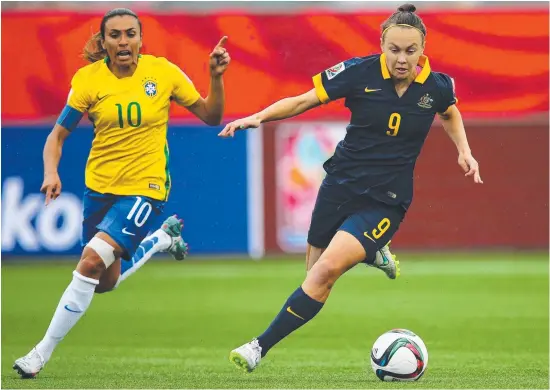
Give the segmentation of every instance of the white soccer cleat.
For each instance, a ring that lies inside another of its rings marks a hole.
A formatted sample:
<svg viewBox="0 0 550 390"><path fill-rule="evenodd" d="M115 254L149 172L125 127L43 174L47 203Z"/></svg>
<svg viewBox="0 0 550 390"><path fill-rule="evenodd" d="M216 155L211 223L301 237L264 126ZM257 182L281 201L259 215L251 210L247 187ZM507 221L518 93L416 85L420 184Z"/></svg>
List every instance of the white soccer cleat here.
<svg viewBox="0 0 550 390"><path fill-rule="evenodd" d="M244 370L247 372L251 372L259 365L261 358L261 353L262 349L257 339L253 339L252 341L241 346L231 351L229 358L229 360L233 363L239 368Z"/></svg>
<svg viewBox="0 0 550 390"><path fill-rule="evenodd" d="M387 276L391 279L395 279L400 276L399 262L396 258L396 256L390 252L389 246L390 242L389 242L384 247L377 251L375 261L371 266L380 269L385 272Z"/></svg>
<svg viewBox="0 0 550 390"><path fill-rule="evenodd" d="M16 360L12 368L17 371L21 378L25 379L34 378L43 368L45 364L44 358L41 355L34 347L27 355Z"/></svg>
<svg viewBox="0 0 550 390"><path fill-rule="evenodd" d="M183 227L183 220L177 218L177 215L173 215L166 219L160 229L165 232L169 236L171 240L171 244L166 251L171 254L174 259L180 261L185 259L188 253L188 244L182 239L181 235Z"/></svg>

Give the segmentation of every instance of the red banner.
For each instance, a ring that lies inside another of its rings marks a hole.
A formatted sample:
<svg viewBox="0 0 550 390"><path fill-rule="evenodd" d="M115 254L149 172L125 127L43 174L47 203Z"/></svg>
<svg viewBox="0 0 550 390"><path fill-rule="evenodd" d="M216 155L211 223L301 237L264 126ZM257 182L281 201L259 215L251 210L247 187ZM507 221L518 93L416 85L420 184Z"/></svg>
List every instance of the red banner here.
<svg viewBox="0 0 550 390"><path fill-rule="evenodd" d="M209 79L207 65L208 55L221 36L229 35L227 47L233 60L225 78L227 93L226 118L250 114L283 97L302 93L312 88L311 76L347 58L368 55L379 51L380 25L389 14L379 13L347 14L325 13L289 15L255 15L237 14L215 15L141 15L144 31L144 52L165 57L183 68L203 95L207 93ZM428 29L426 52L434 70L448 73L455 78L460 109L466 117L511 118L548 111L548 12L510 11L448 12L429 12L421 14ZM78 56L86 41L99 27L101 15L66 12L56 13L2 12L2 120L46 119L57 116L65 103L71 78L75 71L86 63ZM343 104L335 103L307 113L303 119L347 119L349 114ZM174 110L175 117L190 118L190 113L179 107Z"/></svg>
<svg viewBox="0 0 550 390"><path fill-rule="evenodd" d="M456 149L442 128L437 125L433 127L415 167L415 187L413 203L393 241L396 248L419 249L471 249L488 248L547 249L549 242L548 214L549 210L548 190L549 180L548 151L548 116L542 125L502 126L473 125L467 126L469 143L479 164L483 185L475 185L471 178L466 178L457 163ZM264 131L265 245L267 253L290 252L305 252L306 239L314 203L323 174L321 162L331 154L339 132L345 132L344 123L312 123L287 121L266 125Z"/></svg>

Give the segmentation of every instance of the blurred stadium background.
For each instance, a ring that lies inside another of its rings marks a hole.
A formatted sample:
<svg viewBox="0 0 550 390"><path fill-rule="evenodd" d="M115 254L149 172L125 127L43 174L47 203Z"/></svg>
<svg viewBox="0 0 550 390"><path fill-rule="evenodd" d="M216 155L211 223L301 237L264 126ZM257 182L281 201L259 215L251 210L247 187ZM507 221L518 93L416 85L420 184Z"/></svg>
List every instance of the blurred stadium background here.
<svg viewBox="0 0 550 390"><path fill-rule="evenodd" d="M548 2L418 2L417 8L428 29L426 52L434 69L453 76L471 147L480 164L484 186L476 186L459 171L454 146L436 121L416 168L415 199L406 219L392 244L403 262L403 281L392 285L373 272L354 270L338 290L322 319L303 330L304 337L291 338L265 367L269 381L239 379L225 364L226 352L262 330L303 276L303 255L310 215L323 173L321 166L345 132L348 113L342 103L333 103L291 120L265 125L262 131L251 131L229 140L217 139L218 128L206 128L180 107L174 107L169 133L173 190L164 214L177 213L185 219L185 239L190 243L192 256L187 263L174 265L159 255L117 292L95 300L90 313L61 346L39 382L15 382L9 365L42 336L80 252L81 195L84 189L83 172L93 134L86 118L66 142L60 167L63 195L46 209L41 195L43 143L66 99L73 73L86 63L79 56L86 40L97 30L102 16L110 8L125 6L139 13L144 27L144 52L167 58L181 67L205 96L208 88L207 57L221 36L228 35L232 63L225 77L227 108L224 122L253 113L280 98L311 89L311 76L349 57L366 55L379 51L379 24L403 2L30 2L2 2L2 195L2 379L10 387L377 387L374 375L363 378L371 341L390 327L411 327L427 340L428 348L435 353L433 374L423 379L426 387L548 387L548 253L549 235ZM96 328L109 319L132 324L133 331L90 337ZM464 372L452 367L472 358L486 365L466 382ZM85 375L87 363L103 374L101 382ZM133 363L152 374L123 374ZM389 297L382 305L370 301L374 290ZM286 360L286 354L303 359L300 370ZM341 365L330 371L326 366L336 355ZM490 340L507 340L496 353ZM141 338L152 333L135 349L130 338ZM68 368L82 372L74 377L62 373ZM326 330L344 328L338 337ZM222 332L211 322L228 324ZM193 376L196 369L215 374ZM327 346L315 348L327 340L339 340ZM172 376L184 366L184 377ZM161 331L152 325L169 324ZM358 338L362 349L352 348ZM109 354L109 365L100 358ZM454 333L446 343L440 339Z"/></svg>

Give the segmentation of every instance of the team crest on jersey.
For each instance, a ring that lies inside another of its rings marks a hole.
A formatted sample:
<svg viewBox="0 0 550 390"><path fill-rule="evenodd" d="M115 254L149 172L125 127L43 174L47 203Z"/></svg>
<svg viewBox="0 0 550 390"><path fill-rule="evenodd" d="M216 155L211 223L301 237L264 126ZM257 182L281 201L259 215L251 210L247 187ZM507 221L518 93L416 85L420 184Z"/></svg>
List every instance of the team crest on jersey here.
<svg viewBox="0 0 550 390"><path fill-rule="evenodd" d="M428 108L432 108L433 99L431 98L429 94L425 94L425 95L421 97L418 103L417 103L419 107L430 109Z"/></svg>
<svg viewBox="0 0 550 390"><path fill-rule="evenodd" d="M156 96L158 91L156 79L152 78L148 78L143 80L144 91L147 96L152 98Z"/></svg>
<svg viewBox="0 0 550 390"><path fill-rule="evenodd" d="M328 80L330 80L340 73L345 69L345 64L342 62L326 70L325 72L327 76Z"/></svg>

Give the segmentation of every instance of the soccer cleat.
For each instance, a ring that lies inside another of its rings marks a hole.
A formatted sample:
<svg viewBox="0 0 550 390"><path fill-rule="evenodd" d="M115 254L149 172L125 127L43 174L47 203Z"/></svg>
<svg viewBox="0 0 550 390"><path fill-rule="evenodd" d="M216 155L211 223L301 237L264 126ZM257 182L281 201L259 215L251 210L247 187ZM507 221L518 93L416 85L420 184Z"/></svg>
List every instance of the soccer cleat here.
<svg viewBox="0 0 550 390"><path fill-rule="evenodd" d="M188 244L181 238L183 237L175 237L174 239L173 237L173 242L168 251L172 256L174 259L180 261L185 259L188 253Z"/></svg>
<svg viewBox="0 0 550 390"><path fill-rule="evenodd" d="M261 358L261 353L262 349L257 339L253 339L252 341L241 346L231 351L229 357L230 362L234 363L236 367L246 371L247 372L251 372L259 365Z"/></svg>
<svg viewBox="0 0 550 390"><path fill-rule="evenodd" d="M177 218L177 214L166 219L163 223L161 229L169 235L172 239L172 243L167 250L177 261L184 260L188 253L188 244L182 239L181 234L183 227L183 220Z"/></svg>
<svg viewBox="0 0 550 390"><path fill-rule="evenodd" d="M34 347L27 355L16 360L12 368L20 375L22 379L27 379L34 378L43 368L45 364L44 358L40 354Z"/></svg>
<svg viewBox="0 0 550 390"><path fill-rule="evenodd" d="M391 279L395 279L400 276L399 262L396 258L396 255L392 254L389 249L390 241L382 248L376 253L376 257L374 263L370 266L380 269L385 272L387 276Z"/></svg>

